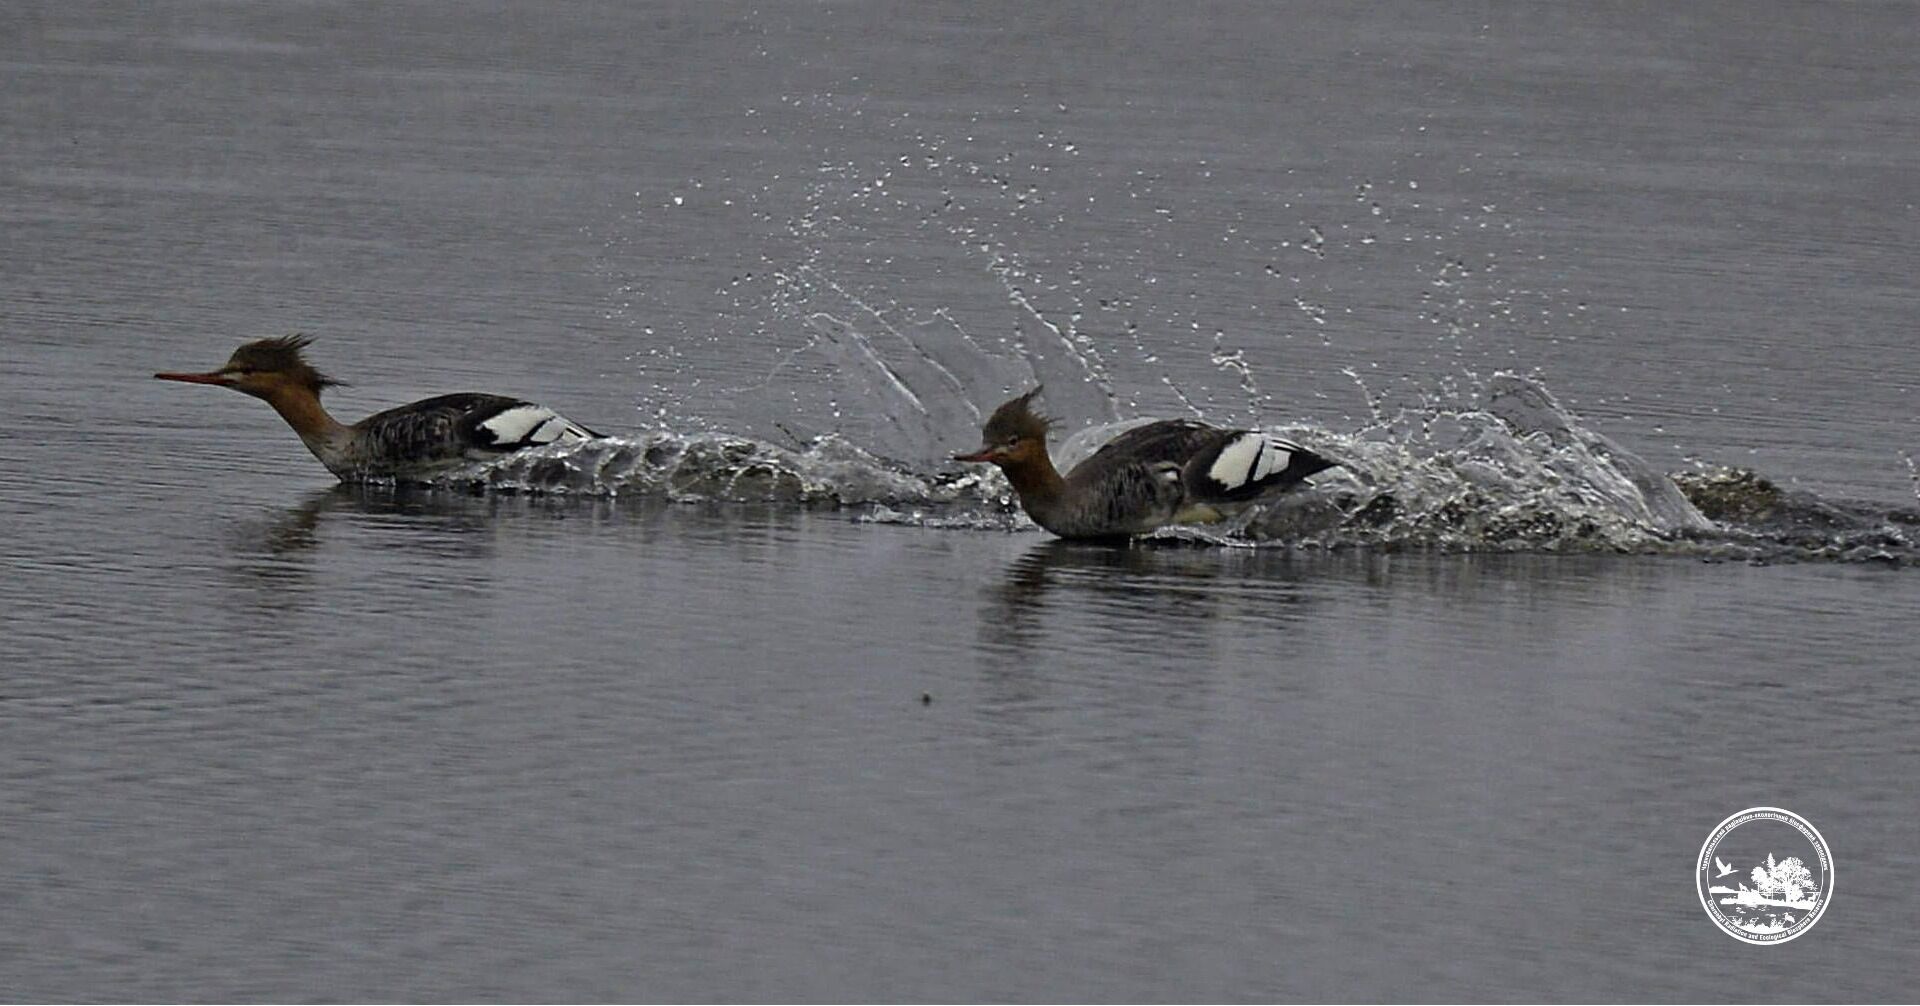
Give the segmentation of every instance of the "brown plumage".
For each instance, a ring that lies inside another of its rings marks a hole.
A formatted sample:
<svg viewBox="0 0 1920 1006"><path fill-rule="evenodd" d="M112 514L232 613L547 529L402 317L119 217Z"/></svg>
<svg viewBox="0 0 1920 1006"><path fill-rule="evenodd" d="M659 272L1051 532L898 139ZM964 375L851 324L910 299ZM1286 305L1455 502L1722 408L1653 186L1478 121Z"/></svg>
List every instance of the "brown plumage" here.
<svg viewBox="0 0 1920 1006"><path fill-rule="evenodd" d="M253 341L240 346L220 369L204 373L158 373L159 379L228 387L264 400L276 410L322 463L341 479L422 477L446 468L497 457L516 450L601 436L544 407L512 397L471 393L443 395L381 412L348 426L340 423L320 404L321 392L342 383L316 370L303 356L312 339L301 334Z"/></svg>
<svg viewBox="0 0 1920 1006"><path fill-rule="evenodd" d="M1023 439L1035 439L1044 441L1056 423L1055 419L1035 413L1031 407L1032 400L1044 391L1043 385L1000 405L991 416L983 428L983 442L988 444L1013 443Z"/></svg>
<svg viewBox="0 0 1920 1006"><path fill-rule="evenodd" d="M1066 538L1106 538L1141 534L1168 524L1220 520L1269 495L1289 488L1335 464L1296 444L1259 431L1225 429L1194 420L1165 420L1127 429L1062 477L1054 466L1045 441L1054 421L1033 411L1031 402L1041 391L1039 387L998 407L983 427L980 450L954 456L958 461L994 463L1004 471L1029 516L1044 529Z"/></svg>
<svg viewBox="0 0 1920 1006"><path fill-rule="evenodd" d="M329 387L345 386L342 382L323 374L306 361L303 350L313 342L312 337L296 333L287 336L262 339L244 344L233 353L223 370L236 373L273 372L282 374L291 382L307 388L316 396Z"/></svg>

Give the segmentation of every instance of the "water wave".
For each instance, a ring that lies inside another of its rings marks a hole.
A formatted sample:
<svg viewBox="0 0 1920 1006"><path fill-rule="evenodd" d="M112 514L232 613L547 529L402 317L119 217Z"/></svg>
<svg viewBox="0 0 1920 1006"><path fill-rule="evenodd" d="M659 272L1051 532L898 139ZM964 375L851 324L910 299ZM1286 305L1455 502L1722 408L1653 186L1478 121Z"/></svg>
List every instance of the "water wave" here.
<svg viewBox="0 0 1920 1006"><path fill-rule="evenodd" d="M1313 358L1292 357L1279 394L1266 389L1235 329L1258 323L1270 360L1300 325L1330 351L1338 310L1306 299L1316 289L1337 297L1336 275L1361 283L1377 273L1340 273L1334 266L1410 269L1437 337L1429 364L1395 380L1392 402L1347 370L1368 406L1353 429L1306 423L1270 427L1343 465L1223 526L1165 529L1155 540L1219 545L1459 551L1618 552L1751 560L1826 559L1916 564L1917 511L1839 502L1785 490L1754 472L1703 468L1674 475L1661 470L1567 411L1540 380L1518 374L1477 375L1477 331L1527 324L1516 304L1533 296L1496 269L1505 239L1484 243L1485 263L1468 264L1455 241L1469 217L1440 231L1361 180L1348 218L1299 221L1302 234L1276 243L1240 233L1224 253L1227 271L1186 282L1164 267L1166 231L1185 209L1165 204L1151 178L1106 179L1079 160L1073 144L1047 134L1020 154L927 130L917 119L880 120L826 97L815 110L887 132L902 154L862 163L822 148L819 171L735 194L771 226L751 247L755 264L715 291L713 343L769 348L766 376L732 391L751 401L778 402L780 440L745 413L720 425L736 434L661 432L511 459L461 477L483 488L852 507L860 521L1033 532L998 472L943 460L975 445L980 420L1013 393L1044 384L1043 406L1075 429L1055 451L1064 469L1124 428L1123 414L1175 412L1227 423L1265 422L1303 393L1321 399L1314 416L1338 413ZM1261 308L1290 303L1304 318L1248 317L1215 295L1227 288ZM1104 223L1098 240L1058 210L1066 196ZM1484 204L1471 219L1488 234L1511 233L1514 223ZM649 287L638 280L620 286L620 320ZM887 248L924 252L904 277ZM655 331L629 320L653 347ZM1109 208L1153 206L1150 216Z"/></svg>
<svg viewBox="0 0 1920 1006"><path fill-rule="evenodd" d="M976 495L987 478L980 472L915 472L904 464L885 460L832 434L790 448L749 437L714 432L682 433L662 430L629 437L613 437L518 452L499 460L437 473L428 484L449 489L602 496L650 496L681 502L773 502L841 506L893 502L945 503Z"/></svg>
<svg viewBox="0 0 1920 1006"><path fill-rule="evenodd" d="M1920 565L1920 511L1834 501L1783 488L1750 470L1714 469L1668 475L1576 419L1538 381L1502 373L1475 390L1469 403L1402 408L1350 433L1306 424L1270 428L1342 463L1305 487L1279 496L1223 526L1165 529L1154 540L1230 546L1443 551L1603 552L1684 555L1746 561L1821 560ZM448 489L854 508L856 520L927 527L1037 532L996 469L893 461L833 434L788 446L732 434L656 432L525 452L435 477L433 484ZM1064 468L1130 424L1111 423L1084 429L1059 445Z"/></svg>

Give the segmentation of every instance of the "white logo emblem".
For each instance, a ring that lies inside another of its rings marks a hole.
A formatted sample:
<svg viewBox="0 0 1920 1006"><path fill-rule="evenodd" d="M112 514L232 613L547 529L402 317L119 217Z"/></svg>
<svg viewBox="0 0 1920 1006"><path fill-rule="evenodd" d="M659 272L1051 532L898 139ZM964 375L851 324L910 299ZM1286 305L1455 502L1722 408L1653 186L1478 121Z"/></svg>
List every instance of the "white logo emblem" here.
<svg viewBox="0 0 1920 1006"><path fill-rule="evenodd" d="M1758 945L1792 940L1814 926L1832 899L1834 875L1829 848L1820 833L1804 819L1786 810L1759 806L1731 815L1713 830L1701 850L1696 869L1696 881L1702 905L1718 927L1737 939Z"/></svg>

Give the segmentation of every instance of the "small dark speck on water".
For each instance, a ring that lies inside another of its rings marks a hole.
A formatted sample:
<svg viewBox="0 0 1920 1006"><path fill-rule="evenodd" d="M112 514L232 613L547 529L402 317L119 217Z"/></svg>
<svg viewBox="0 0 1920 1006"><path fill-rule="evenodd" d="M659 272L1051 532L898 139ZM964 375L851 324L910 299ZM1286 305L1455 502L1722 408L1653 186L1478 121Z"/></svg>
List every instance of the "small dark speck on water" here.
<svg viewBox="0 0 1920 1006"><path fill-rule="evenodd" d="M920 697L920 703L923 705L931 705L933 698L930 693L923 693Z"/></svg>

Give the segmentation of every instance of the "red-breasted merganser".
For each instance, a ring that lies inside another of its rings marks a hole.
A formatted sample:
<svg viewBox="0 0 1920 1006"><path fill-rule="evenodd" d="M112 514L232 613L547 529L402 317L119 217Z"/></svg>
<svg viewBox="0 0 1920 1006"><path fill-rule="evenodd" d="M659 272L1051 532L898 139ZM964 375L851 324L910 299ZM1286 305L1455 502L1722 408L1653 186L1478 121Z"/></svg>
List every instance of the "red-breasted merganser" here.
<svg viewBox="0 0 1920 1006"><path fill-rule="evenodd" d="M307 363L302 352L311 338L296 335L260 340L241 345L221 369L205 373L155 373L157 379L223 386L266 400L286 421L316 458L340 479L413 477L475 461L483 461L526 448L596 438L602 436L545 407L511 397L474 393L448 394L383 411L348 426L336 421L320 403L321 391L341 383L322 374Z"/></svg>
<svg viewBox="0 0 1920 1006"><path fill-rule="evenodd" d="M1225 429L1194 420L1161 420L1127 430L1062 476L1051 461L1045 439L1054 421L1033 412L1030 405L1040 388L1000 405L985 424L980 451L954 455L956 461L993 463L1003 469L1028 515L1043 528L1063 538L1110 538L1141 534L1169 524L1218 521L1241 511L1264 496L1290 487L1337 464L1287 440L1260 431Z"/></svg>

